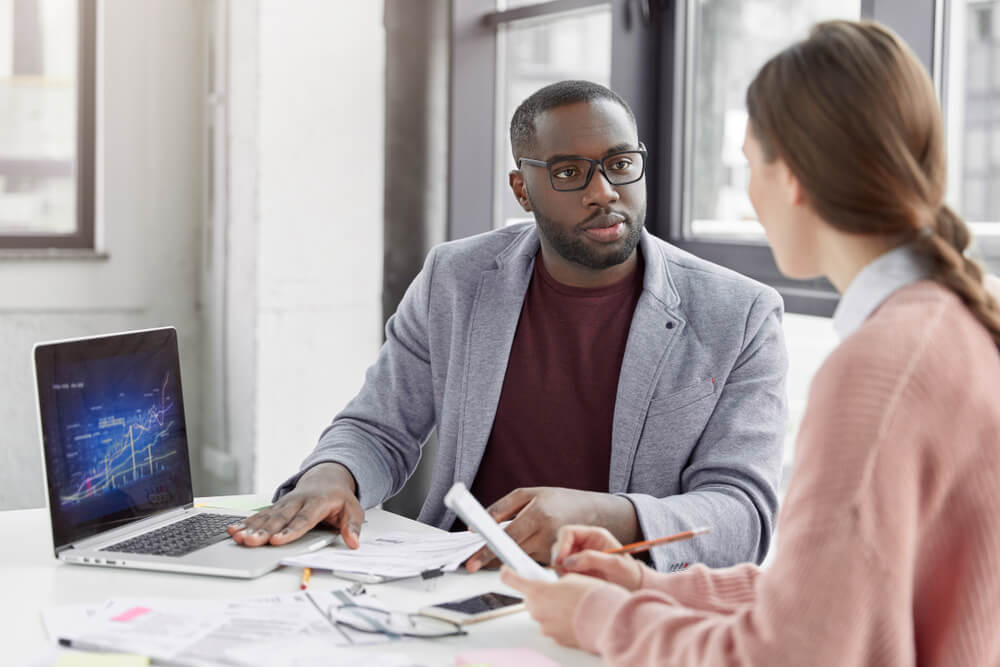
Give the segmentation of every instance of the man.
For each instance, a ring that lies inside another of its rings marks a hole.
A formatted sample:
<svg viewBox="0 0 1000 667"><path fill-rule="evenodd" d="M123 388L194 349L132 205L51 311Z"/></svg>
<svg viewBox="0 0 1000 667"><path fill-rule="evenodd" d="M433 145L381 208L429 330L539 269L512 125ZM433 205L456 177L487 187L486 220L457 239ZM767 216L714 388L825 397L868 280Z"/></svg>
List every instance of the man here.
<svg viewBox="0 0 1000 667"><path fill-rule="evenodd" d="M456 518L441 502L454 481L463 481L498 521L513 519L506 531L534 558L546 563L559 526L576 522L605 526L623 543L709 525L711 534L651 553L658 569L676 569L694 561L719 566L765 557L773 525L782 454L786 358L780 322L782 304L775 291L683 252L645 233L645 154L630 107L612 91L590 82L566 81L542 88L522 103L511 122L511 140L518 167L508 177L515 198L536 220L434 247L386 328L386 340L357 397L334 419L301 469L278 490L276 505L231 528L234 540L250 546L287 543L321 521L337 527L348 546L356 547L364 511L398 492L418 463L421 445L436 426L439 445L431 487L418 519L449 530ZM485 548L466 563L471 572L495 562Z"/></svg>

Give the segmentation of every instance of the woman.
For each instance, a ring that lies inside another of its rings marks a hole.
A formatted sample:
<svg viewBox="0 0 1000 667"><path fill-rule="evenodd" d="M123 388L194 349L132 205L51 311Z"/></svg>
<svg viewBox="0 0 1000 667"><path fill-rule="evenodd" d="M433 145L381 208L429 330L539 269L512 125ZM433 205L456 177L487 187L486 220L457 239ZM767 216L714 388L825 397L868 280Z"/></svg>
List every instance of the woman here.
<svg viewBox="0 0 1000 667"><path fill-rule="evenodd" d="M833 321L842 341L814 378L796 449L796 463L779 523L773 564L763 570L751 563L714 571L699 565L677 574L659 574L631 559L599 552L619 545L606 531L578 526L562 529L553 556L567 574L555 583L528 581L505 569L504 581L525 593L529 611L557 641L598 653L614 665L1000 665L1000 308L984 287L981 270L963 256L970 239L966 225L944 205L945 157L941 118L931 81L915 56L892 32L874 23L835 21L817 25L807 39L778 54L762 67L746 94L749 119L744 149L750 165L749 193L783 274L801 279L824 274L843 295Z"/></svg>

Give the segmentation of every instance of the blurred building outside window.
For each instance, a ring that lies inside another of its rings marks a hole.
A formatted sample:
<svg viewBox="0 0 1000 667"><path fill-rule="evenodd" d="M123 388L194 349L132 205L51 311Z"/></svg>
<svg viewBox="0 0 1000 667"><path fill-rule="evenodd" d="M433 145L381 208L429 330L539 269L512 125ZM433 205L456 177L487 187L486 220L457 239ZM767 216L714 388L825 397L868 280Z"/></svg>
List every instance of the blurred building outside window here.
<svg viewBox="0 0 1000 667"><path fill-rule="evenodd" d="M945 104L949 168L947 201L968 223L974 234L976 257L985 261L993 273L1000 273L1000 0L951 0L948 20Z"/></svg>
<svg viewBox="0 0 1000 667"><path fill-rule="evenodd" d="M610 4L593 8L513 22L498 26L497 71L496 163L494 193L494 226L499 227L534 219L520 207L510 191L507 181L507 173L515 167L509 139L509 122L518 105L531 94L543 86L566 79L583 79L609 86L611 75L611 53L612 21ZM517 0L508 2L497 10L538 3L534 1Z"/></svg>
<svg viewBox="0 0 1000 667"><path fill-rule="evenodd" d="M745 92L753 77L767 59L790 44L807 36L809 28L819 21L836 18L857 19L861 16L861 0L826 0L819 2L804 0L700 0L689 5L694 14L688 53L692 59L689 69L690 77L686 92L688 110L685 132L688 151L683 162L682 178L686 185L684 236L733 240L764 240L763 230L756 218L747 193L748 167L742 151L747 115L745 109Z"/></svg>

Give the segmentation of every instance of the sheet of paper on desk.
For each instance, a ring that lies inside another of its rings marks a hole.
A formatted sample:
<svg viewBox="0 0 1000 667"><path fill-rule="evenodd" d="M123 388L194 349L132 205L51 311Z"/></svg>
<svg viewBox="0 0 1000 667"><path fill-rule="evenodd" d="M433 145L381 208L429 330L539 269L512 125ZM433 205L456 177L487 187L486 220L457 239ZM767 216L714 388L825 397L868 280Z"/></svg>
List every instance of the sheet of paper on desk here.
<svg viewBox="0 0 1000 667"><path fill-rule="evenodd" d="M96 617L104 606L108 605L111 601L106 601L102 603L90 604L72 604L49 608L42 611L43 623L47 634L51 641L55 642L62 637L73 637L88 627L92 619Z"/></svg>
<svg viewBox="0 0 1000 667"><path fill-rule="evenodd" d="M475 532L440 533L432 535L403 533L389 533L369 539L362 537L360 547L354 551L342 543L282 561L284 565L372 575L388 578L402 578L418 576L425 571L439 569L444 572L454 571L468 558L485 545L483 538Z"/></svg>
<svg viewBox="0 0 1000 667"><path fill-rule="evenodd" d="M227 656L230 650L262 642L298 641L306 637L322 639L328 648L386 642L389 638L381 634L356 632L330 622L327 610L342 604L332 591L298 592L280 595L222 601L206 601L163 599L113 599L103 606L97 615L79 622L74 633L65 637L82 646L115 650L149 656L155 659L183 665L201 666L233 663ZM380 602L369 595L354 595L353 600L366 606L381 607Z"/></svg>

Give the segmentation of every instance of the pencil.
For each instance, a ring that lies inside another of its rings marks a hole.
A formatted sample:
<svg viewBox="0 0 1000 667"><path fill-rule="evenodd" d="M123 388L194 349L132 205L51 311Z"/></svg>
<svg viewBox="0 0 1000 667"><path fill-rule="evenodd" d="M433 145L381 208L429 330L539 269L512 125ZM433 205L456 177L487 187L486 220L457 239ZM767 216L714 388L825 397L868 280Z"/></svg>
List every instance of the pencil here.
<svg viewBox="0 0 1000 667"><path fill-rule="evenodd" d="M637 542L613 549L604 550L604 553L613 554L620 554L635 553L645 551L655 546L690 539L696 536L710 532L709 527L701 527L663 537Z"/></svg>
<svg viewBox="0 0 1000 667"><path fill-rule="evenodd" d="M311 568L305 567L302 572L300 586L300 590L306 590L311 574Z"/></svg>

